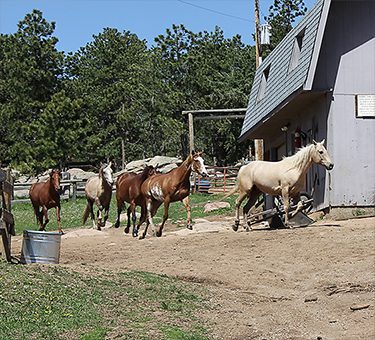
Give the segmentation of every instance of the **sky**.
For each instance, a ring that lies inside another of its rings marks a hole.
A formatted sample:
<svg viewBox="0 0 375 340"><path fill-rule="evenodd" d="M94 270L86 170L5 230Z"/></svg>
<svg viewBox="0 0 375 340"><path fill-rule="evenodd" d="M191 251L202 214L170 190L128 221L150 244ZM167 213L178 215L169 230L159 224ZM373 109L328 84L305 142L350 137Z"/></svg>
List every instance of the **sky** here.
<svg viewBox="0 0 375 340"><path fill-rule="evenodd" d="M160 34L164 34L167 28L171 28L173 24L184 24L186 28L194 32L205 31L213 31L217 25L223 30L226 37L231 37L237 34L241 35L243 43L254 45L252 34L254 30L254 0L0 0L0 33L11 34L16 32L18 22L34 9L40 9L48 22L55 21L57 26L53 35L59 39L57 46L58 50L68 52L74 52L92 41L92 36L101 33L105 27L116 28L120 31L129 31L136 34L140 39L144 39L148 42L148 46L152 46L155 38ZM264 22L263 17L269 14L269 8L274 0L259 0L261 22ZM308 9L312 8L317 0L304 0Z"/></svg>

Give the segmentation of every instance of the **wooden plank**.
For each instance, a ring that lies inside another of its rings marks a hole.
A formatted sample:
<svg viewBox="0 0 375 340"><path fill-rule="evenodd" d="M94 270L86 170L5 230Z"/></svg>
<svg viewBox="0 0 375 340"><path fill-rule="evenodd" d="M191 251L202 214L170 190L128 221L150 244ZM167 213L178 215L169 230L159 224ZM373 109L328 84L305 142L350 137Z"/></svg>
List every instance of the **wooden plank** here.
<svg viewBox="0 0 375 340"><path fill-rule="evenodd" d="M8 262L11 262L11 258L10 241L10 237L8 237L8 235L7 231L4 227L0 226L0 234L2 241L4 252L5 257Z"/></svg>
<svg viewBox="0 0 375 340"><path fill-rule="evenodd" d="M14 219L13 214L12 214L6 210L4 208L2 211L3 220L7 223L13 225L14 225Z"/></svg>
<svg viewBox="0 0 375 340"><path fill-rule="evenodd" d="M6 172L1 169L0 170L0 182L3 182L6 178Z"/></svg>
<svg viewBox="0 0 375 340"><path fill-rule="evenodd" d="M9 182L6 180L4 181L3 182L3 189L4 193L5 193L11 196L13 192L13 185Z"/></svg>

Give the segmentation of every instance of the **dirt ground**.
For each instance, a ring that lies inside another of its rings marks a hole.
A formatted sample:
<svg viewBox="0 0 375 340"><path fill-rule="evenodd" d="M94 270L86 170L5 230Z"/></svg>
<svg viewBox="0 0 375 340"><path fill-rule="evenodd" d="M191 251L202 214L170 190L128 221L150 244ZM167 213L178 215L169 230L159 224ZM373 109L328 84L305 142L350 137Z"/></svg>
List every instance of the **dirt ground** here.
<svg viewBox="0 0 375 340"><path fill-rule="evenodd" d="M202 317L211 324L216 339L375 339L375 217L340 221L323 220L304 228L270 230L264 227L248 232L241 229L235 233L231 228L233 217L213 220L196 219L193 232L186 229L177 230L168 224L162 238L149 236L143 241L124 234L123 229L107 228L100 232L92 229L68 230L62 239L60 264L76 270L84 266L95 266L108 270L138 270L170 275L205 286L211 297L211 308L203 312ZM20 252L22 237L14 237L13 242L14 253ZM354 307L363 308L352 311Z"/></svg>

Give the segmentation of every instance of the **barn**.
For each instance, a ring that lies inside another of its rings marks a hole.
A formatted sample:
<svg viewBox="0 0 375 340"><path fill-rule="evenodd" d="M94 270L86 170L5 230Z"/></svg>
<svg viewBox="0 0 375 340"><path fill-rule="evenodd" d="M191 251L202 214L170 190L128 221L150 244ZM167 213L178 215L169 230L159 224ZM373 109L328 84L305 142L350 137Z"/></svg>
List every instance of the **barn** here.
<svg viewBox="0 0 375 340"><path fill-rule="evenodd" d="M298 24L278 45L259 67L255 76L239 140L254 139L264 139L264 159L274 161L294 153L297 148L308 144L315 140L320 141L325 138L327 149L336 167L329 173L322 167L314 165L308 174L306 181L306 191L310 192L314 186L314 205L317 210L338 207L360 207L373 209L375 202L375 19L375 1L343 0L318 0L315 5Z"/></svg>

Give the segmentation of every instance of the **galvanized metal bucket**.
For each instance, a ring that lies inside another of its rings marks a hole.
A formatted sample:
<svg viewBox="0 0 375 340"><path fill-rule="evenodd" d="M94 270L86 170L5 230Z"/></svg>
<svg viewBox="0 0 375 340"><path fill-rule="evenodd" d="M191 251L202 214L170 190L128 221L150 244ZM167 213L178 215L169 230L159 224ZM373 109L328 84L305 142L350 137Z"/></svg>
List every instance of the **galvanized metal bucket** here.
<svg viewBox="0 0 375 340"><path fill-rule="evenodd" d="M61 234L57 232L34 231L28 230L24 230L23 235L22 249L21 256L21 263L27 263L54 264L59 263L60 252L61 238Z"/></svg>

